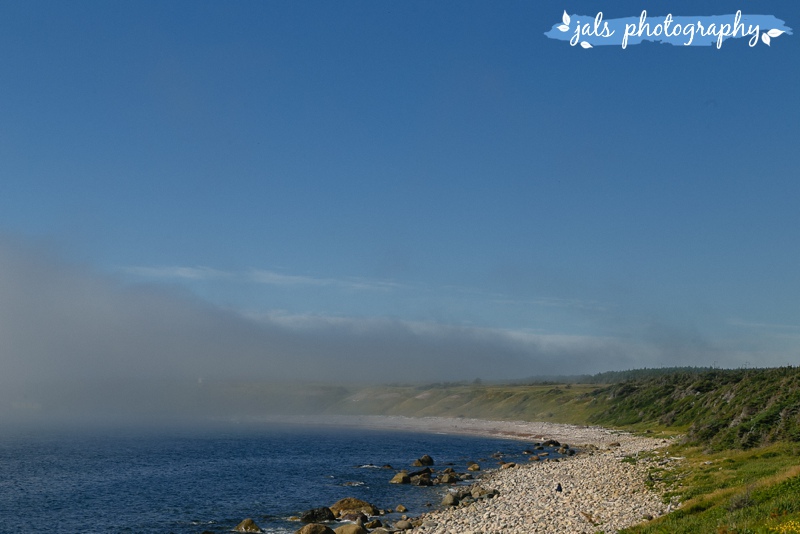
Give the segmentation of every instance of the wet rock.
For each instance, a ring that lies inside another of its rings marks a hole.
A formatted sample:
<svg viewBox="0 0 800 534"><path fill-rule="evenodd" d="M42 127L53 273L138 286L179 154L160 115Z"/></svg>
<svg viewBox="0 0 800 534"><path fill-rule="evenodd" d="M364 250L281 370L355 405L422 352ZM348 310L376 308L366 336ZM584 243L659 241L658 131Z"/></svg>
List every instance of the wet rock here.
<svg viewBox="0 0 800 534"><path fill-rule="evenodd" d="M381 521L377 519L368 522L363 525L363 526L368 529L375 529L383 526Z"/></svg>
<svg viewBox="0 0 800 534"><path fill-rule="evenodd" d="M395 522L394 527L395 529L400 530L409 530L413 528L413 524L410 521L406 520L402 520Z"/></svg>
<svg viewBox="0 0 800 534"><path fill-rule="evenodd" d="M307 524L300 529L294 532L297 534L334 534L334 531L326 525L318 524Z"/></svg>
<svg viewBox="0 0 800 534"><path fill-rule="evenodd" d="M429 486L433 485L430 474L426 473L421 475L416 476L412 476L410 480L411 484L417 486Z"/></svg>
<svg viewBox="0 0 800 534"><path fill-rule="evenodd" d="M434 465L434 461L432 457L426 454L421 457L413 462L412 466L429 466Z"/></svg>
<svg viewBox="0 0 800 534"><path fill-rule="evenodd" d="M404 505L400 504L395 509L395 511L399 513L403 513L408 511L406 507Z"/></svg>
<svg viewBox="0 0 800 534"><path fill-rule="evenodd" d="M352 497L348 497L338 501L330 507L331 511L338 517L350 512L361 513L370 516L379 515L379 510L373 505L365 501Z"/></svg>
<svg viewBox="0 0 800 534"><path fill-rule="evenodd" d="M438 478L439 482L443 484L449 484L458 482L460 480L459 477L454 474L450 473L445 473Z"/></svg>
<svg viewBox="0 0 800 534"><path fill-rule="evenodd" d="M368 534L368 531L362 526L355 524L346 524L348 525L343 525L334 529L334 534Z"/></svg>
<svg viewBox="0 0 800 534"><path fill-rule="evenodd" d="M412 477L423 475L429 475L433 473L433 470L428 467L424 467L426 468L408 473L409 476Z"/></svg>
<svg viewBox="0 0 800 534"><path fill-rule="evenodd" d="M336 519L336 517L329 507L320 507L305 511L300 515L300 520L305 523L319 523L325 521L332 521Z"/></svg>
<svg viewBox="0 0 800 534"><path fill-rule="evenodd" d="M362 525L368 520L367 516L362 513L358 512L347 512L340 515L339 519L343 521L351 521L356 523Z"/></svg>
<svg viewBox="0 0 800 534"><path fill-rule="evenodd" d="M410 484L411 479L408 473L404 472L398 472L388 483L395 484Z"/></svg>
<svg viewBox="0 0 800 534"><path fill-rule="evenodd" d="M457 506L459 502L458 498L455 494L451 493L447 493L444 497L441 503L442 506Z"/></svg>
<svg viewBox="0 0 800 534"><path fill-rule="evenodd" d="M236 532L241 532L245 533L254 532L259 533L262 531L252 519L248 518L238 524L233 530Z"/></svg>

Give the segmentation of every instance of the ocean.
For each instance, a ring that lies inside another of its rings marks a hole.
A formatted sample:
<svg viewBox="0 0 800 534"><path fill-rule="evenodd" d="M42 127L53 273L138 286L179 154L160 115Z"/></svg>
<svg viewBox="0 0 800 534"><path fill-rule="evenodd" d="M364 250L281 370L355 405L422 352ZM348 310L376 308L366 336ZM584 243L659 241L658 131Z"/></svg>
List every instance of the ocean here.
<svg viewBox="0 0 800 534"><path fill-rule="evenodd" d="M292 533L303 525L289 518L311 508L330 505L347 496L367 500L382 509L393 509L401 503L415 516L438 506L447 488L438 486L424 488L387 483L400 468L412 470L411 463L425 453L435 458L434 470L450 466L463 473L468 461L478 461L483 469L497 467L496 453L501 453L506 461L527 461L522 452L530 443L481 437L345 428L338 429L283 426L226 424L207 428L161 428L157 430L109 429L43 431L39 430L5 431L0 435L0 533L28 533L34 531L69 533L176 533L228 532L244 518L251 518L267 533ZM385 519L399 520L399 513Z"/></svg>

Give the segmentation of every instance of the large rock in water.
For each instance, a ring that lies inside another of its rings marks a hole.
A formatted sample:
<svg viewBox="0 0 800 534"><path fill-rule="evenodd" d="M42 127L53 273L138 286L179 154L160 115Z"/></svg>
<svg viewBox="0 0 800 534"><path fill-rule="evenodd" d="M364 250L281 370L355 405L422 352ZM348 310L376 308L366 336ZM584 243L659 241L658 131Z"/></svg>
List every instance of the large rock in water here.
<svg viewBox="0 0 800 534"><path fill-rule="evenodd" d="M335 534L368 534L368 531L363 527L359 525L355 524L346 524L334 529Z"/></svg>
<svg viewBox="0 0 800 534"><path fill-rule="evenodd" d="M250 533L253 532L259 533L262 531L252 519L248 518L238 524L233 530L236 532Z"/></svg>
<svg viewBox="0 0 800 534"><path fill-rule="evenodd" d="M337 517L350 512L361 513L370 516L379 515L379 510L373 505L365 501L351 497L347 497L338 501L329 508Z"/></svg>
<svg viewBox="0 0 800 534"><path fill-rule="evenodd" d="M411 465L414 466L429 466L434 465L434 461L431 456L430 456L426 454L420 458L414 461L415 462Z"/></svg>
<svg viewBox="0 0 800 534"><path fill-rule="evenodd" d="M398 472L388 483L395 484L408 484L411 482L409 474L406 472Z"/></svg>
<svg viewBox="0 0 800 534"><path fill-rule="evenodd" d="M300 529L295 532L295 534L335 534L333 530L327 526L319 524L307 524Z"/></svg>
<svg viewBox="0 0 800 534"><path fill-rule="evenodd" d="M303 512L300 517L300 520L305 523L318 523L324 521L332 521L336 519L336 517L329 507L319 507Z"/></svg>

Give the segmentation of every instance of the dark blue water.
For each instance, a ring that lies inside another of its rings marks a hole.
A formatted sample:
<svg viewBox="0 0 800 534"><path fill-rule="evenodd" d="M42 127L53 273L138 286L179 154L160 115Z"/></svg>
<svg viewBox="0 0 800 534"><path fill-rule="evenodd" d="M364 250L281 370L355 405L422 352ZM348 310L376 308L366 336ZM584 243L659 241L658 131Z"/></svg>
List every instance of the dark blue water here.
<svg viewBox="0 0 800 534"><path fill-rule="evenodd" d="M413 516L439 504L445 488L424 488L387 484L398 468L409 468L413 460L427 453L436 460L436 470L451 464L459 472L465 471L467 460L479 461L484 468L497 467L490 454L503 451L510 461L522 459L523 442L483 438L350 429L340 430L266 426L241 428L231 426L206 430L161 430L157 432L107 431L43 433L33 432L0 435L0 533L17 533L37 531L64 532L199 533L203 531L227 532L244 518L253 518L266 532L293 532L302 525L288 518L312 507L327 506L348 495L364 499L383 509L393 509L399 504L405 505ZM395 470L361 467L369 464L394 466Z"/></svg>

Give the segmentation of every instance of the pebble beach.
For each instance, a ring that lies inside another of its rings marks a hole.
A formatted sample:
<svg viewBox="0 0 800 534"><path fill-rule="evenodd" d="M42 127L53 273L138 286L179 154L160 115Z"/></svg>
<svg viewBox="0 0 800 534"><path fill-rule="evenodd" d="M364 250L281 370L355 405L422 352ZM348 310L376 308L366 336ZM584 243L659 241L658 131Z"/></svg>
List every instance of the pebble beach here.
<svg viewBox="0 0 800 534"><path fill-rule="evenodd" d="M604 428L546 423L495 421L433 417L415 418L392 416L359 416L327 418L326 424L424 432L476 434L517 439L529 442L556 440L581 452L569 458L516 464L484 473L478 483L484 490L497 490L495 498L478 500L465 505L444 508L410 519L415 528L407 531L416 534L517 534L538 533L559 534L604 533L609 534L668 513L675 504L665 504L659 491L648 486L647 481L651 468L671 469L679 459L667 457L664 449L671 443L665 439L642 437Z"/></svg>
<svg viewBox="0 0 800 534"><path fill-rule="evenodd" d="M475 502L464 507L440 510L424 515L422 525L412 531L421 534L514 533L610 533L664 514L668 510L659 493L649 490L645 483L651 465L664 459L641 459L633 463L623 461L629 454L649 450L647 443L635 443L626 439L628 447L586 452L575 457L556 462L552 461L539 462L491 472L479 481L482 487L499 491L499 495L492 499Z"/></svg>

